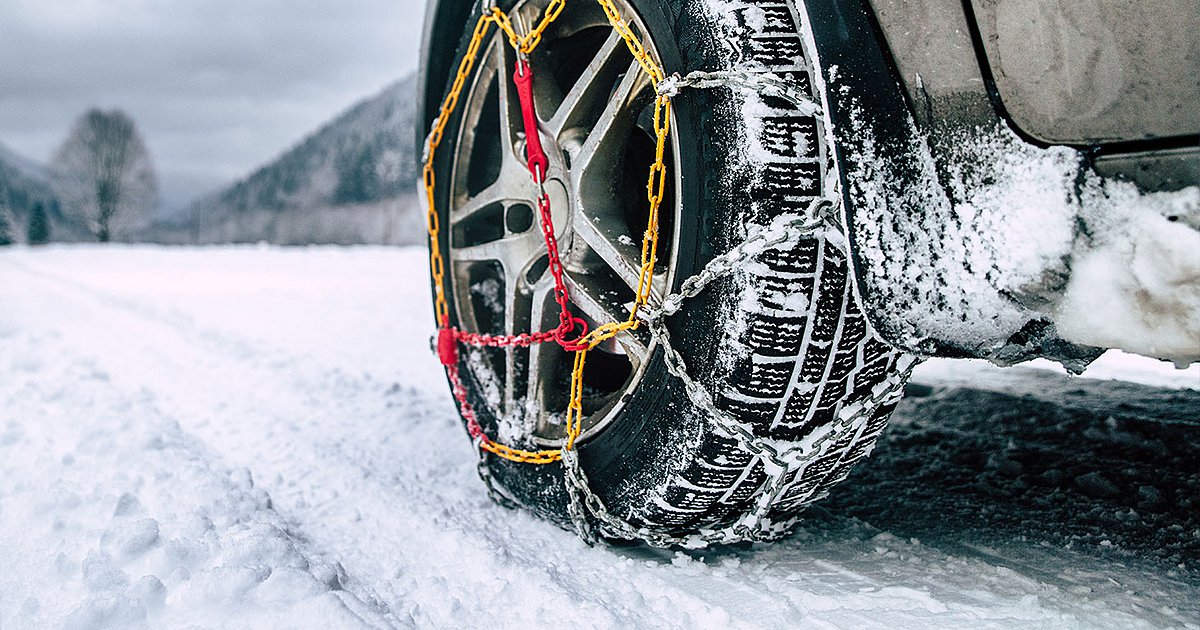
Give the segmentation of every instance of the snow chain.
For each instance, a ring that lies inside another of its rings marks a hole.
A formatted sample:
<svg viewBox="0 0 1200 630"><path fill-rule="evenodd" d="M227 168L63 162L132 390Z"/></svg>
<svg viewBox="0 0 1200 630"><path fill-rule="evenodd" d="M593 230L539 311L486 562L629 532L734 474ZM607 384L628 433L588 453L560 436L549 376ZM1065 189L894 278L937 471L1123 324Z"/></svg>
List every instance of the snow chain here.
<svg viewBox="0 0 1200 630"><path fill-rule="evenodd" d="M836 223L837 199L817 199L803 215L778 218L727 253L717 257L654 308L649 304L658 242L658 213L666 188L665 146L669 131L672 98L683 88L737 87L784 99L805 115L820 114L820 107L779 78L767 73L739 71L699 72L668 76L622 18L612 0L598 0L612 26L655 86L654 127L656 140L655 161L649 171L646 188L650 209L642 244L638 288L627 320L604 323L588 333L582 321L571 316L545 188L546 158L541 148L531 96L533 72L526 59L540 44L543 33L563 11L566 0L552 0L534 27L525 35L518 33L509 16L495 6L484 6L462 60L425 143L422 175L426 199L431 273L435 290L435 312L439 328L435 346L480 457L478 471L492 499L509 508L518 504L492 477L488 461L489 453L508 460L532 464L562 462L571 521L582 540L594 545L599 536L641 540L655 546L701 547L708 544L760 539L784 532L793 523L767 523L768 512L787 487L789 478L828 449L839 429L862 432L875 408L899 396L902 384L916 362L902 358L901 375L875 387L870 398L842 411L833 426L785 450L753 434L750 428L716 407L707 389L690 376L683 358L673 347L664 320L714 280L728 274L768 249L790 249L805 237ZM526 128L526 151L529 170L539 191L537 202L561 314L559 327L551 331L502 336L473 333L451 327L445 291L445 264L440 248L440 228L435 199L434 158L467 79L471 76L482 42L493 24L502 32L519 57L514 73ZM588 351L621 332L646 324L653 338L662 345L668 371L682 382L689 401L702 410L717 431L733 440L761 462L769 479L752 512L729 526L682 538L636 527L608 511L600 497L591 491L574 446L582 431L582 377ZM459 375L458 345L501 347L523 346L554 341L575 355L566 420L566 436L560 449L529 451L491 441L480 426Z"/></svg>

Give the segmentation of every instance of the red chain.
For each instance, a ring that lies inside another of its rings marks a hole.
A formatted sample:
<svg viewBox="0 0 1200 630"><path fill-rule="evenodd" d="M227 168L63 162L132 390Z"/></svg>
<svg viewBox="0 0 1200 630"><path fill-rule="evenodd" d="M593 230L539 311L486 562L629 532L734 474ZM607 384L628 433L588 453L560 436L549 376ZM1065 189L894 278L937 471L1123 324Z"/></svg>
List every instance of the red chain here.
<svg viewBox="0 0 1200 630"><path fill-rule="evenodd" d="M463 331L451 326L448 319L439 323L438 352L440 360L446 367L457 399L463 407L463 414L473 437L479 437L483 434L466 399L466 393L459 378L457 366L458 358L456 343L485 347L522 347L554 341L568 350L579 349L576 340L587 333L587 323L571 314L569 295L566 285L551 213L551 201L544 188L548 166L548 159L541 144L532 90L533 72L527 61L521 59L516 62L512 78L517 88L525 131L527 167L539 191L536 202L539 209L541 228L547 251L549 270L554 280L554 296L560 308L559 325L550 331L504 335L493 335Z"/></svg>

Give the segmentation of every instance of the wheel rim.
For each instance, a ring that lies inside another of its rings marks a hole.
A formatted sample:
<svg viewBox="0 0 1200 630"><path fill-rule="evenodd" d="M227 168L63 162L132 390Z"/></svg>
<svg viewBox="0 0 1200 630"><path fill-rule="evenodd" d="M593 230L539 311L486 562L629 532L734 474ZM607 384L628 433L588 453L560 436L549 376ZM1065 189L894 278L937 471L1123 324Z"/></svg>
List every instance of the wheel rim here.
<svg viewBox="0 0 1200 630"><path fill-rule="evenodd" d="M546 185L573 312L591 326L626 318L636 290L642 241L647 219L646 178L654 158L653 86L597 4L577 5L558 18L530 59L534 74L534 99L540 121L541 139L549 160ZM511 72L517 55L498 32L485 42L474 80L464 98L464 114L453 152L449 210L449 256L453 301L462 327L480 332L505 335L554 329L559 315L534 202L538 192L524 164L524 130ZM526 348L480 348L467 351L467 366L498 422L498 440L532 438L535 443L554 444L562 439L572 358L555 343L545 343ZM656 345L643 328L624 332L590 351L584 381L583 440L603 429L621 411L623 395L639 384ZM660 298L673 281L679 209L677 194L677 140L668 137L667 166L672 179L660 208L660 244L651 295ZM658 50L629 3L616 2L622 16L656 59ZM547 0L527 0L509 11L516 23L532 24L541 13Z"/></svg>

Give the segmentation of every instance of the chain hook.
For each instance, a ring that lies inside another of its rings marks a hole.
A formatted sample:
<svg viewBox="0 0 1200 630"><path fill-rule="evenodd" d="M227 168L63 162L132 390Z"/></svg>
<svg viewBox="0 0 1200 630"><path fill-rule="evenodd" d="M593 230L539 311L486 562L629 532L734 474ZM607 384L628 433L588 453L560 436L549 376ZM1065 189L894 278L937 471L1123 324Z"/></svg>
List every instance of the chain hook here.
<svg viewBox="0 0 1200 630"><path fill-rule="evenodd" d="M528 54L525 49L527 44L528 32L524 18L520 11L517 11L513 19L515 23L514 29L518 37L519 44L515 50L518 61L518 71L523 77L528 66Z"/></svg>

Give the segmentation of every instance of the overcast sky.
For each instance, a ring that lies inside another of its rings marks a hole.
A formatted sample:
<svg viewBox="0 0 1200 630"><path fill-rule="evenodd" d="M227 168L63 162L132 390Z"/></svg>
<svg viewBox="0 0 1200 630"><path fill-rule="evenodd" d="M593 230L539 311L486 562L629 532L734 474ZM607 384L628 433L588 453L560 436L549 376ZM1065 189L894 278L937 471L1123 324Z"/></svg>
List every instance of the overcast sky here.
<svg viewBox="0 0 1200 630"><path fill-rule="evenodd" d="M157 166L164 203L177 206L241 176L275 156L355 101L374 93L415 68L425 3L420 0L0 0L0 143L36 161L48 163L78 115L91 106L125 109L137 123Z"/></svg>

